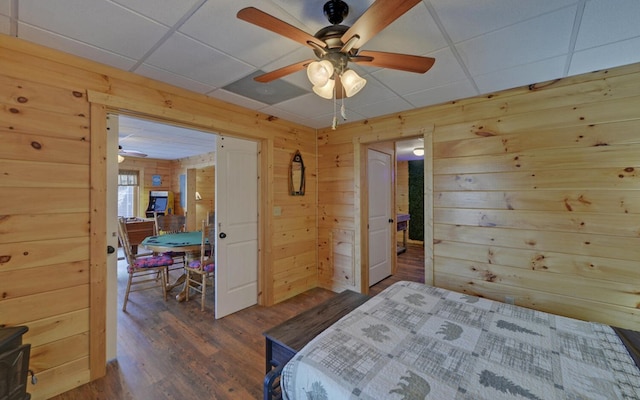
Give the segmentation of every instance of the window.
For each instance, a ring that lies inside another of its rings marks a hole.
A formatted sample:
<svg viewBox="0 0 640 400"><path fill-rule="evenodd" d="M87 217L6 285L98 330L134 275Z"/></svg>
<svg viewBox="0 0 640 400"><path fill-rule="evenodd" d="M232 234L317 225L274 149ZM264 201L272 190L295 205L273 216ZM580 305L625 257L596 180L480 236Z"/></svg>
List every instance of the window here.
<svg viewBox="0 0 640 400"><path fill-rule="evenodd" d="M138 171L128 170L120 170L118 177L118 216L127 217L134 217L136 213L135 211L137 207L139 194L138 175Z"/></svg>

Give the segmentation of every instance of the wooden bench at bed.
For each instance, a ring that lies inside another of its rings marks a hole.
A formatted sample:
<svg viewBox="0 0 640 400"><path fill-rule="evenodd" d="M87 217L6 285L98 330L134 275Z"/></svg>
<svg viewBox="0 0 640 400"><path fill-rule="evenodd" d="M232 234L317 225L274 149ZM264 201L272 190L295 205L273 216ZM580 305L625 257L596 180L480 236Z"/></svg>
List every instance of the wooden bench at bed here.
<svg viewBox="0 0 640 400"><path fill-rule="evenodd" d="M266 374L264 382L264 400L273 400L281 398L279 383L280 374L285 364L311 340L331 325L350 312L367 301L370 297L350 290L345 290L334 297L262 333L266 339Z"/></svg>

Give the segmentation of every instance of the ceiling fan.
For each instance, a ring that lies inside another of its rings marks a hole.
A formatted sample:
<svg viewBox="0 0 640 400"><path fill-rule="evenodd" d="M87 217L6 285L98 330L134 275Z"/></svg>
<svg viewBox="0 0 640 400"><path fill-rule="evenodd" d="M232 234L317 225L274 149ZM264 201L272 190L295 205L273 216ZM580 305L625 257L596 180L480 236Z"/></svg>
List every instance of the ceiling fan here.
<svg viewBox="0 0 640 400"><path fill-rule="evenodd" d="M307 74L314 87L314 92L320 96L328 99L335 98L350 97L359 91L367 82L347 67L350 62L417 73L425 73L433 66L435 58L377 51L360 51L361 47L378 33L422 0L376 0L351 27L340 24L350 11L348 6L343 0L330 0L325 3L323 10L326 17L332 25L322 28L313 36L297 28L254 7L244 8L237 13L238 18L288 38L313 49L318 61L312 59L299 62L255 77L256 81L266 83L307 68Z"/></svg>
<svg viewBox="0 0 640 400"><path fill-rule="evenodd" d="M124 157L131 157L142 158L147 157L147 154L141 152L136 150L129 150L125 149L120 145L119 144L118 154L118 158L119 162L120 162L124 161Z"/></svg>

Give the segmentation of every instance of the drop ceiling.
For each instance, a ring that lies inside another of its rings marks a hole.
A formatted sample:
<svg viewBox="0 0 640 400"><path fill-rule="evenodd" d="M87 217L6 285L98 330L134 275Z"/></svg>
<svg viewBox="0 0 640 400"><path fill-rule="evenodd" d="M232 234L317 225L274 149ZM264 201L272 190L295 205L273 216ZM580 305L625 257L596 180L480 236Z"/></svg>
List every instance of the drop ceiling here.
<svg viewBox="0 0 640 400"><path fill-rule="evenodd" d="M317 129L330 126L333 115L333 103L313 94L304 70L283 78L283 85L244 87L244 96L229 90L238 81L260 71L266 72L313 57L312 50L293 41L240 20L234 15L243 7L254 6L311 34L329 24L322 12L323 0L0 0L0 32L93 60ZM403 53L434 57L437 63L425 75L351 64L368 83L356 96L345 100L348 122L379 116L515 87L640 61L640 0L423 0L367 43L362 49ZM346 0L351 10L343 25L350 25L372 4L374 0ZM251 89L260 93L263 101L251 99ZM278 100L265 99L271 91Z"/></svg>

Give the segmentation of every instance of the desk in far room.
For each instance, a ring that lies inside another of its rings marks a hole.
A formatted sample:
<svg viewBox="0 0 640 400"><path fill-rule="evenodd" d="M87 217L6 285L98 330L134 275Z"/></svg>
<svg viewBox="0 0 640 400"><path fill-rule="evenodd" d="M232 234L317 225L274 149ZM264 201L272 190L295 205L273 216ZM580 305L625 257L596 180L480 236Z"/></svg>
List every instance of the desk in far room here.
<svg viewBox="0 0 640 400"><path fill-rule="evenodd" d="M397 223L397 232L402 231L403 235L402 246L397 246L397 254L405 253L407 245L407 239L408 223L410 219L410 214L398 214L396 219Z"/></svg>
<svg viewBox="0 0 640 400"><path fill-rule="evenodd" d="M138 254L138 247L145 238L154 234L154 220L149 220L137 218L127 218L126 223L127 232L129 239L133 254Z"/></svg>

